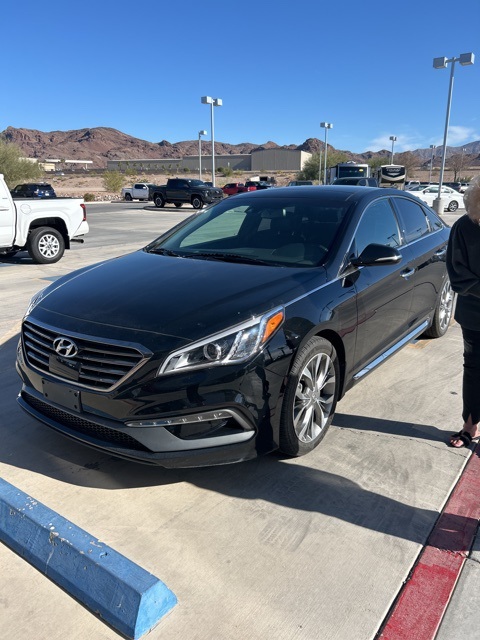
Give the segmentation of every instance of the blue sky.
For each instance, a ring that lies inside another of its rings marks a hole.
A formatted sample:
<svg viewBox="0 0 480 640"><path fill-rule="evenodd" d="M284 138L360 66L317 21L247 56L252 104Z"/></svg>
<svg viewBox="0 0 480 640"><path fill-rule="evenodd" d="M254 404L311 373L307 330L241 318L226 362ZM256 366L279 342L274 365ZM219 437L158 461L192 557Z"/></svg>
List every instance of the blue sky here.
<svg viewBox="0 0 480 640"><path fill-rule="evenodd" d="M231 3L217 0L151 1L104 0L75 2L7 1L2 11L2 76L8 84L1 93L0 132L8 126L49 131L105 126L151 142L193 140L203 128L210 134L210 107L200 103L204 94L223 99L223 106L215 109L215 140L234 144L245 142L301 145L308 137L325 138L319 122L332 122L327 141L336 148L358 152L391 148L390 135L396 135L395 152L442 144L451 69L433 70L433 57L458 57L461 53L474 52L477 58L473 67L456 64L448 144L455 147L480 139L480 1L414 0L373 2L308 0Z"/></svg>

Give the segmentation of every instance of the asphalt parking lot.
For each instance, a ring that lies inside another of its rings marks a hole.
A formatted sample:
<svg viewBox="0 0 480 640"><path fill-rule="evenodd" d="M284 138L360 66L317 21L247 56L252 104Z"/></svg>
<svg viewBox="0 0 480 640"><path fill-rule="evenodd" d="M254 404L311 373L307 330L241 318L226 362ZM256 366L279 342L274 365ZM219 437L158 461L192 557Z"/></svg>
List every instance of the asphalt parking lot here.
<svg viewBox="0 0 480 640"><path fill-rule="evenodd" d="M54 279L78 267L136 249L191 213L191 209L143 210L140 205L91 205L89 236L55 265L34 265L23 255L0 263L1 316L0 321L0 368L3 386L0 403L0 477L46 505L164 581L178 598L178 604L150 634L148 638L191 639L365 640L374 638L415 562L471 452L446 447L447 435L458 428L461 411L462 336L456 323L442 340L417 340L360 383L339 403L333 424L320 446L306 458L286 459L273 455L243 464L214 468L167 471L119 460L64 439L24 414L15 403L20 382L13 366L21 317L31 295ZM0 625L3 637L13 640L115 639L119 635L8 548L0 544ZM449 224L458 216L447 215Z"/></svg>

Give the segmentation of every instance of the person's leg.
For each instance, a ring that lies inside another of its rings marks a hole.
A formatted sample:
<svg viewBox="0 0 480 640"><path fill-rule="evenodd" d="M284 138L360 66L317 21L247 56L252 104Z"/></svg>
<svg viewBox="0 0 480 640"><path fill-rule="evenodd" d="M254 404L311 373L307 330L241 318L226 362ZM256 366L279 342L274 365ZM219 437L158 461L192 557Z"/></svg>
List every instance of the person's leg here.
<svg viewBox="0 0 480 640"><path fill-rule="evenodd" d="M463 408L462 417L464 421L463 429L460 434L468 434L472 439L480 436L479 426L480 416L480 331L473 331L462 328L464 347L464 360L462 393L463 399ZM458 434L451 437L451 445L455 447L461 447L469 444L467 435L467 442Z"/></svg>

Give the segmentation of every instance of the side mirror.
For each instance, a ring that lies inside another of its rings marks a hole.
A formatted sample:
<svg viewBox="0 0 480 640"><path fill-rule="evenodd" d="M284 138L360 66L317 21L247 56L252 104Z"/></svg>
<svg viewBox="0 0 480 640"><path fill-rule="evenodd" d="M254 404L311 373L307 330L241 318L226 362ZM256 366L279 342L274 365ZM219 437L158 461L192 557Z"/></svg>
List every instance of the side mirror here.
<svg viewBox="0 0 480 640"><path fill-rule="evenodd" d="M356 267L363 266L374 266L391 265L399 263L401 261L402 257L400 253L396 248L385 245L371 243L367 246L358 257L355 257L350 260L351 264Z"/></svg>

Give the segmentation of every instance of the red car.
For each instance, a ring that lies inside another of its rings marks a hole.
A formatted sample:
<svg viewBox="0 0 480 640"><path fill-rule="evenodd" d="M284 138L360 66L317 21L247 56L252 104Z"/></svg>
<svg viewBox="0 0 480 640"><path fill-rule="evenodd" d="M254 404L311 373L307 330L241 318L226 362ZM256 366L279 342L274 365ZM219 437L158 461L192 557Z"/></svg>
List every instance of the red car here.
<svg viewBox="0 0 480 640"><path fill-rule="evenodd" d="M244 185L243 183L227 183L222 189L223 193L226 195L233 195L243 191Z"/></svg>

